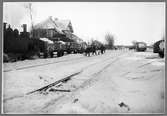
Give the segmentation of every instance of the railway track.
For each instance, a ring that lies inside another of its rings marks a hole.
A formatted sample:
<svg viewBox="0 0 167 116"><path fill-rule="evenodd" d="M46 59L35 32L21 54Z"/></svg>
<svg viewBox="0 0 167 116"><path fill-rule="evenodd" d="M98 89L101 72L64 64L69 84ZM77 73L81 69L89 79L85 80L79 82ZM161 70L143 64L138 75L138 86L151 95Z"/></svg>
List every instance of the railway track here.
<svg viewBox="0 0 167 116"><path fill-rule="evenodd" d="M53 64L65 62L72 61L80 59L84 59L86 57L79 57L77 58L69 59L60 61L56 61L47 63L42 64L44 63L36 65L25 66L16 68L14 69L16 70L22 70L32 68L43 66ZM9 72L14 70L12 69L7 69L2 72Z"/></svg>
<svg viewBox="0 0 167 116"><path fill-rule="evenodd" d="M20 67L12 69L4 69L3 72L9 72L15 70L22 70L32 68L43 66L48 65L59 63L72 61L86 59L84 58L89 58L87 57L82 57L84 56L80 57L69 59L58 61L56 61L45 63L35 65L25 66Z"/></svg>

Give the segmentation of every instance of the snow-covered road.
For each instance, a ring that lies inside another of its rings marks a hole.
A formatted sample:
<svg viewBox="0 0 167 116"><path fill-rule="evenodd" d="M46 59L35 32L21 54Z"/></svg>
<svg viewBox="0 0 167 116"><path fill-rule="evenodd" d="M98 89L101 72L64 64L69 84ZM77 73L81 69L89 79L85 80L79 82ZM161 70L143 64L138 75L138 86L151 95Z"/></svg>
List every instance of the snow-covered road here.
<svg viewBox="0 0 167 116"><path fill-rule="evenodd" d="M47 114L54 113L164 113L164 102L165 80L165 63L164 59L159 58L158 55L151 52L138 52L123 50L119 50L117 51L108 51L102 55L87 57L81 54L74 54L68 55L58 58L41 59L31 60L22 61L14 63L4 63L3 82L3 109L4 113L43 113ZM67 77L73 75L69 80L62 82L43 91L38 91L27 95L27 93L31 92L45 86Z"/></svg>

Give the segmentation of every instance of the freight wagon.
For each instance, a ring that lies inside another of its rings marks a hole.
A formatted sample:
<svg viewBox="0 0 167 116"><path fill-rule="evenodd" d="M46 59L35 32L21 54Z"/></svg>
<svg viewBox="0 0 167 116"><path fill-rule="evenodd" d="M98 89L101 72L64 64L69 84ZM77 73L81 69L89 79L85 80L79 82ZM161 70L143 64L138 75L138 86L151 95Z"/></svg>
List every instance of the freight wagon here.
<svg viewBox="0 0 167 116"><path fill-rule="evenodd" d="M61 41L55 41L55 42L48 44L47 45L47 50L46 54L48 54L48 55L44 57L48 57L49 54L51 58L52 57L53 57L56 52L58 58L59 57L60 57L64 55L66 48L65 43Z"/></svg>
<svg viewBox="0 0 167 116"><path fill-rule="evenodd" d="M82 48L81 44L76 43L78 42L66 42L66 50L68 54L73 53L81 53L81 46Z"/></svg>

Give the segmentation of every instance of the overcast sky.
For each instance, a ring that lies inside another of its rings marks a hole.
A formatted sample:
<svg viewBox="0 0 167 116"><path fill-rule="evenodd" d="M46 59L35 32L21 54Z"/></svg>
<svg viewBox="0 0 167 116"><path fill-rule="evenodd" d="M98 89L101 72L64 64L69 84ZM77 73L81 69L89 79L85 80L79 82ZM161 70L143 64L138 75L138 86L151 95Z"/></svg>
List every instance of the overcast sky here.
<svg viewBox="0 0 167 116"><path fill-rule="evenodd" d="M165 32L165 2L133 2L135 3L129 2L72 2L51 2L53 3L45 2L32 2L33 18L33 23L35 24L40 22L44 20L50 16L55 17L59 19L67 19L71 20L74 31L74 33L81 38L86 41L90 40L92 38L97 39L103 41L106 33L108 32L112 33L115 37L115 44L122 44L126 45L131 44L133 40L146 42L148 44L154 43L156 41L161 39ZM26 7L26 3L21 3L13 2L11 3L4 3L4 21L9 23L14 27L21 29L21 24L25 23L31 26L30 15Z"/></svg>

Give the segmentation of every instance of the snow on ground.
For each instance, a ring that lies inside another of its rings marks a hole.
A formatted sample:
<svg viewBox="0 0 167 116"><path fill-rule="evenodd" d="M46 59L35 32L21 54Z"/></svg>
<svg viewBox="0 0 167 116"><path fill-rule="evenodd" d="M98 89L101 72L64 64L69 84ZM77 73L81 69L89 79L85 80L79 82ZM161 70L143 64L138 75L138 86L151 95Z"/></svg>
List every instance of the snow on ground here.
<svg viewBox="0 0 167 116"><path fill-rule="evenodd" d="M100 79L92 86L86 89L81 89L79 93L76 94L75 99L77 98L79 102L75 103L71 102L65 103L58 109L52 110L54 111L50 113L163 113L164 111L164 90L165 92L164 83L165 72L164 67L164 59L157 58L157 55L150 53L147 54L143 53L134 53L130 58L134 58L132 61L129 57L122 58L116 63L106 69L105 71L98 75ZM155 59L149 60L146 58L154 56ZM120 106L121 103L125 105ZM143 65L147 63L149 65ZM160 65L154 65L158 63ZM51 110L53 106L52 105Z"/></svg>
<svg viewBox="0 0 167 116"><path fill-rule="evenodd" d="M3 69L5 72L18 69L20 68L29 67L36 65L41 65L45 64L48 65L52 63L62 62L65 61L69 61L73 59L74 60L80 58L84 57L82 56L84 55L79 55L72 54L68 55L61 57L54 58L40 59L27 60L19 61L11 63L10 62L8 63L4 63L3 65Z"/></svg>
<svg viewBox="0 0 167 116"><path fill-rule="evenodd" d="M10 67L10 68L15 69L10 71L4 72L3 78L3 83L4 87L3 91L4 95L3 96L5 101L8 100L16 98L19 98L23 96L27 93L49 84L77 72L81 71L85 68L87 68L91 65L93 65L104 60L105 59L105 55L101 56L99 56L100 58L91 57L87 57L82 55L77 54L79 55L71 55L62 57L62 59L58 58L59 59L54 58L50 59L44 59L32 60L32 62L28 60L27 61L23 61L12 63L8 63L3 66L6 68L6 69ZM23 69L21 68L28 67L30 66L32 67ZM43 66L40 64L49 64ZM33 67L31 66L38 65L37 67ZM13 106L11 105L9 104L9 106Z"/></svg>
<svg viewBox="0 0 167 116"><path fill-rule="evenodd" d="M3 81L4 89L3 91L4 95L4 99L9 100L4 102L4 111L7 113L164 113L164 89L165 83L164 79L165 75L165 71L164 66L165 66L164 59L159 58L158 55L151 52L144 52L122 51L107 51L105 54L97 56L88 57L78 54L68 55L60 58L56 58L42 59L22 61L14 63L10 63L4 64L4 77ZM77 83L77 79L80 80L87 80L87 82L79 82L78 84L85 83L76 91L67 95L72 96L73 97L67 97L71 99L69 100L58 100L67 94L58 93L56 94L52 93L45 96L38 94L22 97L17 97L48 84L65 77L69 75L81 71L79 75L75 76L71 83ZM49 65L35 67L22 70L16 70L24 67L28 67L34 65L40 65L45 63ZM60 104L55 103L58 101L60 101ZM57 63L50 64L55 61Z"/></svg>
<svg viewBox="0 0 167 116"><path fill-rule="evenodd" d="M50 84L50 83L70 75L77 72L82 71L84 67L85 68L89 67L91 65L95 64L100 61L102 61L105 59L105 55L103 56L98 56L103 58L101 59L102 58L87 57L80 54L78 55L71 55L62 57L62 59L58 58L59 59L54 58L50 59L40 59L32 61L34 63L31 63L31 61L24 61L12 63L5 64L4 69L10 67L11 69L11 65L13 70L6 72L4 72L4 98L11 98L15 96L17 96L24 95L24 94L37 89L44 86L45 85ZM34 67L23 69L22 68L31 66L35 66L33 65L39 65L36 67ZM40 64L49 64L43 66ZM20 68L23 70L18 70L16 69ZM92 72L90 69L89 72Z"/></svg>

